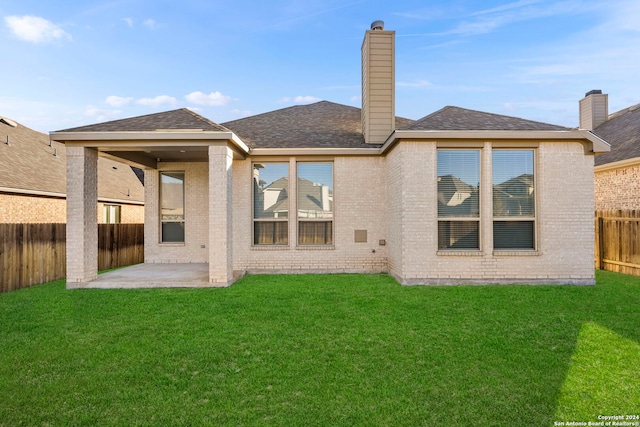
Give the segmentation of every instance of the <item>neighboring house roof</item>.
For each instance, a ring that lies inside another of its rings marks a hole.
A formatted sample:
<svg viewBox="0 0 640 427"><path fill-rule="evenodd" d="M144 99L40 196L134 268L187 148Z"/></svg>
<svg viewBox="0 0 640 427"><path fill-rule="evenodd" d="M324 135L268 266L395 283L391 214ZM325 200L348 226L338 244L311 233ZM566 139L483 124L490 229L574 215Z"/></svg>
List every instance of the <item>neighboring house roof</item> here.
<svg viewBox="0 0 640 427"><path fill-rule="evenodd" d="M160 130L194 130L198 129L208 131L229 131L226 128L186 108L140 116L73 128L57 131L60 132L109 132L113 131L122 132L146 132Z"/></svg>
<svg viewBox="0 0 640 427"><path fill-rule="evenodd" d="M596 127L592 132L601 138L607 141L611 146L611 151L595 157L595 166L640 157L640 104L637 104L610 115L608 120Z"/></svg>
<svg viewBox="0 0 640 427"><path fill-rule="evenodd" d="M324 101L311 104L294 106L224 123L223 125L233 131L251 148L349 148L378 147L377 145L365 144L362 132L362 121L360 108ZM414 121L396 116L396 128L407 126Z"/></svg>
<svg viewBox="0 0 640 427"><path fill-rule="evenodd" d="M421 119L409 124L404 128L397 126L397 129L406 130L538 130L565 131L570 129L565 127L508 116L489 113L452 106L447 106Z"/></svg>
<svg viewBox="0 0 640 427"><path fill-rule="evenodd" d="M39 194L60 197L64 197L66 193L66 150L64 144L50 140L48 135L33 130L13 121L1 120L0 125L0 191L29 194ZM140 181L134 172L129 166L109 159L99 158L98 163L98 193L100 199L110 199L134 202L142 202L144 198L144 189Z"/></svg>
<svg viewBox="0 0 640 427"><path fill-rule="evenodd" d="M297 182L298 192L297 206L299 210L306 211L323 211L323 186L307 179L299 178ZM289 205L288 192L283 190L277 202L264 211L267 212L277 212L288 211ZM288 178L283 177L278 179L262 190L265 191L272 189L283 189L288 187ZM331 198L328 201L329 212L333 210L333 194L330 188L327 195Z"/></svg>

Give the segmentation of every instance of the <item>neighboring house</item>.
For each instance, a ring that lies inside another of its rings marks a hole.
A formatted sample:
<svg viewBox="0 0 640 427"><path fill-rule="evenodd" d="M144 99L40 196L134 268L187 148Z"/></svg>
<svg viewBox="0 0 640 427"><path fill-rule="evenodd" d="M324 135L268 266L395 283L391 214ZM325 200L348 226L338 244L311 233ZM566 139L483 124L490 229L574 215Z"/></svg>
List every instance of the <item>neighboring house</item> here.
<svg viewBox="0 0 640 427"><path fill-rule="evenodd" d="M66 208L66 150L64 144L50 140L47 135L28 128L10 119L0 117L0 223L63 223L67 221ZM144 189L141 181L130 167L119 162L107 159L100 159L98 166L99 172L97 210L97 221L101 223L117 222L140 223L144 222Z"/></svg>
<svg viewBox="0 0 640 427"><path fill-rule="evenodd" d="M640 210L640 104L634 105L610 115L608 113L608 94L602 94L600 90L595 90L587 93L584 99L580 100L581 128L591 131L611 144L611 151L597 156L595 160L595 190L596 210Z"/></svg>
<svg viewBox="0 0 640 427"><path fill-rule="evenodd" d="M96 162L99 155L114 156L145 167L145 263L207 263L210 286L226 286L245 273L288 273L387 272L404 284L529 283L594 284L593 251L594 153L609 151L609 145L590 132L527 120L448 106L417 121L395 117L394 32L377 27L366 33L362 47L363 109L322 101L236 120L220 125L186 109L182 109L53 132L50 139L66 143L69 166L69 222L74 224L67 247L67 287L85 287L98 277L93 255L96 192L84 185L97 177Z"/></svg>

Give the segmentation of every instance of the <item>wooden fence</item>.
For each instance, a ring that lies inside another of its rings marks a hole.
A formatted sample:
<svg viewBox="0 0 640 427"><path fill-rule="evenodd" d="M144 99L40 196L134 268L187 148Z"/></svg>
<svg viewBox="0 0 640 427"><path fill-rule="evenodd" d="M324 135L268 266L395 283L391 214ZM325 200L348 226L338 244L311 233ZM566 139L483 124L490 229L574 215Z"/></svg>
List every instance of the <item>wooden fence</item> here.
<svg viewBox="0 0 640 427"><path fill-rule="evenodd" d="M103 270L140 263L144 262L144 224L98 224L98 269Z"/></svg>
<svg viewBox="0 0 640 427"><path fill-rule="evenodd" d="M618 210L614 211L596 211L595 266L599 269L635 275L640 275L640 211L634 210Z"/></svg>
<svg viewBox="0 0 640 427"><path fill-rule="evenodd" d="M47 282L66 277L66 224L0 224L0 292L5 292ZM143 232L144 228L143 224L98 224L98 269L102 270L144 262Z"/></svg>

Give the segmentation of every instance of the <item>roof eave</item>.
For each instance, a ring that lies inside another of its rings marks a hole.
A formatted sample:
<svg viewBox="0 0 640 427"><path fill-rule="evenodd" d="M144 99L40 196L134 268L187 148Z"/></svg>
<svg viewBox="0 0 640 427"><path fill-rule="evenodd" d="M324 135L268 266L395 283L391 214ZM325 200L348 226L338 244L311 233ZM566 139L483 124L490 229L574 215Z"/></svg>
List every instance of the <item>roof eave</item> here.
<svg viewBox="0 0 640 427"><path fill-rule="evenodd" d="M151 142L155 144L160 142L174 143L177 141L196 141L206 145L207 141L229 141L241 152L245 155L249 153L249 147L234 133L230 131L189 131L183 130L177 131L164 130L160 131L143 131L89 132L67 132L63 131L50 133L50 139L56 141L64 143L80 143L84 146L91 147L104 146L106 142L117 143L128 141Z"/></svg>
<svg viewBox="0 0 640 427"><path fill-rule="evenodd" d="M403 139L423 139L434 140L457 139L480 140L505 140L503 139L516 140L587 140L590 144L589 150L594 153L601 153L610 151L610 145L590 131L578 130L560 130L556 131L550 130L395 130L387 139L381 148L381 153L385 155L399 141Z"/></svg>
<svg viewBox="0 0 640 427"><path fill-rule="evenodd" d="M616 161L595 166L595 173L602 172L611 170L620 169L630 167L634 167L640 165L640 157L631 158L617 161Z"/></svg>
<svg viewBox="0 0 640 427"><path fill-rule="evenodd" d="M303 156L307 155L320 156L364 156L379 155L381 154L380 147L344 148L306 148L298 147L296 148L255 148L250 151L250 156Z"/></svg>

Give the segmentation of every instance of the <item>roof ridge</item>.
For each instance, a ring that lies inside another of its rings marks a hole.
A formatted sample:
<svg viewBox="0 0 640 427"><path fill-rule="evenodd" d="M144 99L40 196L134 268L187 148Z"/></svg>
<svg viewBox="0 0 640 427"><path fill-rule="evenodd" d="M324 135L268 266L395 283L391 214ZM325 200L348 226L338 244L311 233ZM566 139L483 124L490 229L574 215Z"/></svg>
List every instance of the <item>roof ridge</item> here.
<svg viewBox="0 0 640 427"><path fill-rule="evenodd" d="M306 104L297 104L285 107L256 114L232 120L227 121L222 123L223 126L226 123L230 123L242 120L256 118L261 116L278 112L281 112L295 108L306 107L322 103L330 103L338 105L344 105L340 104L333 103L329 101L324 100L320 100L312 103Z"/></svg>
<svg viewBox="0 0 640 427"><path fill-rule="evenodd" d="M466 108L453 106L454 108L458 108L464 110L476 112L484 114L486 114L499 117L504 117L512 119L523 120L529 122L547 125L554 124L535 120L533 120L520 117L503 114L502 114L487 112L479 110L468 109ZM556 125L555 126L565 127L566 126Z"/></svg>
<svg viewBox="0 0 640 427"><path fill-rule="evenodd" d="M224 126L205 117L186 107L185 107L178 109L184 111L190 114L196 118L200 120L202 120L213 126L220 126L227 130L229 130Z"/></svg>
<svg viewBox="0 0 640 427"><path fill-rule="evenodd" d="M568 130L569 128L562 126L519 117L477 110L456 106L448 105L426 116L421 118L405 128L407 130L433 130L437 129L444 130L495 130L499 129L526 130L541 129L554 130Z"/></svg>
<svg viewBox="0 0 640 427"><path fill-rule="evenodd" d="M626 113L635 111L639 109L640 107L640 103L639 103L624 108L609 115L607 119L607 121L619 116L620 116Z"/></svg>

